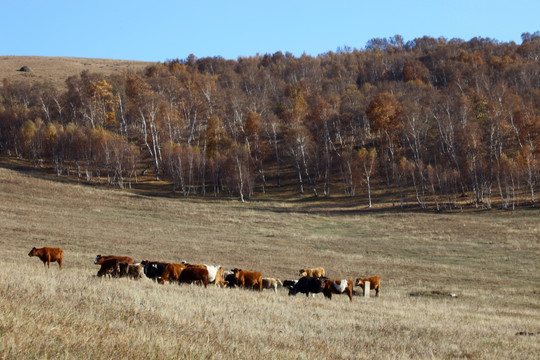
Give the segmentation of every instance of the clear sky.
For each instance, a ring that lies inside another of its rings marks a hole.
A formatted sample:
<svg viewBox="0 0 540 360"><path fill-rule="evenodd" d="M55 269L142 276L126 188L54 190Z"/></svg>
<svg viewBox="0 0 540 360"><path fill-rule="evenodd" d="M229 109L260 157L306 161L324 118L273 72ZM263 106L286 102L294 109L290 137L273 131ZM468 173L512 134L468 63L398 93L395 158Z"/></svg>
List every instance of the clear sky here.
<svg viewBox="0 0 540 360"><path fill-rule="evenodd" d="M521 44L521 33L540 31L540 0L370 0L344 1L334 0L320 1L286 0L247 1L207 0L178 1L160 0L94 0L90 1L66 0L0 0L0 55L64 56L152 61L164 61L170 59L184 59L191 53L197 57L220 56L228 59L280 51L299 56L303 53L314 56L345 46L362 49L369 39L390 37L399 34L407 41L424 36L469 39L476 37L490 38L503 42L514 41Z"/></svg>

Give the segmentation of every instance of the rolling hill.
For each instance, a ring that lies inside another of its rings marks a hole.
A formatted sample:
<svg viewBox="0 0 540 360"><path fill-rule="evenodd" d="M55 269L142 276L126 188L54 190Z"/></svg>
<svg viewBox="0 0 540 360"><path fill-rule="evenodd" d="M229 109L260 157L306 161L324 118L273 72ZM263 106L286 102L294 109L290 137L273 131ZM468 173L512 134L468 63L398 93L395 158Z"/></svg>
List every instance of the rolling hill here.
<svg viewBox="0 0 540 360"><path fill-rule="evenodd" d="M92 73L98 73L109 74L126 70L136 70L143 69L152 63L147 62L124 60L102 59L96 59L69 57L51 57L29 56L0 56L0 80L6 79L15 80L26 80L32 82L50 82L56 86L63 87L66 79L70 76L79 74L83 71L87 70ZM24 67L28 67L28 71L20 71Z"/></svg>

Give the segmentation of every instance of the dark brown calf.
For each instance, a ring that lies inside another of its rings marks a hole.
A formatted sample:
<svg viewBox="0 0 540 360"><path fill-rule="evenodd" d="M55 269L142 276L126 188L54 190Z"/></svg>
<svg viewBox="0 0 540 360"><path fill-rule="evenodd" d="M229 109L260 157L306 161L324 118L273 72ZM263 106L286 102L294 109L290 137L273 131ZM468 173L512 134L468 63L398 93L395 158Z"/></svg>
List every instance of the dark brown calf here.
<svg viewBox="0 0 540 360"><path fill-rule="evenodd" d="M98 277L101 277L105 275L109 275L113 277L117 277L118 276L119 268L119 263L118 259L112 258L111 258L101 262L101 266L97 274Z"/></svg>
<svg viewBox="0 0 540 360"><path fill-rule="evenodd" d="M63 263L62 264L64 254L63 250L59 248L44 247L38 249L34 247L29 253L28 256L32 257L33 256L37 256L49 269L51 262L56 262L59 264L59 268L62 269Z"/></svg>

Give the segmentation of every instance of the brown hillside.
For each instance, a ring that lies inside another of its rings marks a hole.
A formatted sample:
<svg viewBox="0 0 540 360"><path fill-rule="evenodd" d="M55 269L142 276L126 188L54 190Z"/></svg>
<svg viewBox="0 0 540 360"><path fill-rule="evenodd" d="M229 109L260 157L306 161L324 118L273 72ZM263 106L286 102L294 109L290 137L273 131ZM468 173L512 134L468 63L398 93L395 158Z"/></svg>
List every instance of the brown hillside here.
<svg viewBox="0 0 540 360"><path fill-rule="evenodd" d="M92 73L97 73L110 74L128 69L135 70L143 69L152 63L148 62L124 60L104 59L77 58L73 57L51 57L29 56L0 56L0 80L7 78L13 81L18 80L27 80L33 82L43 82L50 81L56 86L63 87L66 79L70 76L80 74L82 71L87 70ZM20 71L22 67L27 67L30 71Z"/></svg>

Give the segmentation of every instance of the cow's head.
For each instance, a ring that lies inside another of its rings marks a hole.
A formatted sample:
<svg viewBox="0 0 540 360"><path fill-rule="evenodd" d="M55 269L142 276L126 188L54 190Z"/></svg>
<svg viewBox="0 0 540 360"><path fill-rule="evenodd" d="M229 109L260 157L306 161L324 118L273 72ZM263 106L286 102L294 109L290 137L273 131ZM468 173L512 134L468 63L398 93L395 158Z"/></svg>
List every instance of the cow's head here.
<svg viewBox="0 0 540 360"><path fill-rule="evenodd" d="M162 277L158 277L157 281L158 281L159 284L164 284L165 282L165 281Z"/></svg>
<svg viewBox="0 0 540 360"><path fill-rule="evenodd" d="M237 268L230 270L232 271L234 276L235 282L237 285L240 284L241 280L241 274L242 270Z"/></svg>
<svg viewBox="0 0 540 360"><path fill-rule="evenodd" d="M300 269L299 271L299 275L300 277L304 277L307 276L307 271L304 269Z"/></svg>
<svg viewBox="0 0 540 360"><path fill-rule="evenodd" d="M355 282L355 285L358 286L363 287L364 285L364 280L363 282L362 278L357 278Z"/></svg>
<svg viewBox="0 0 540 360"><path fill-rule="evenodd" d="M34 246L30 252L29 252L28 256L36 256L37 250Z"/></svg>
<svg viewBox="0 0 540 360"><path fill-rule="evenodd" d="M95 259L94 262L94 264L97 264L99 260L100 260L102 256L99 254L98 254Z"/></svg>

